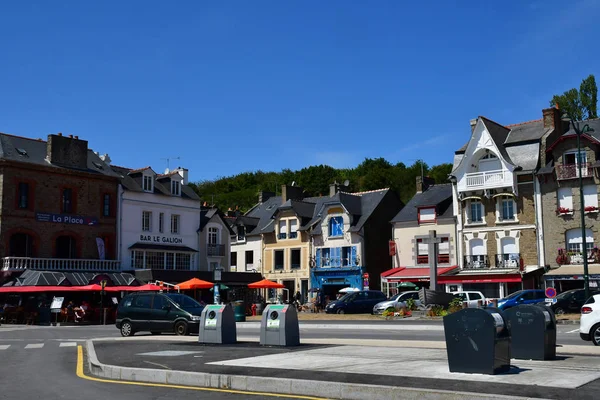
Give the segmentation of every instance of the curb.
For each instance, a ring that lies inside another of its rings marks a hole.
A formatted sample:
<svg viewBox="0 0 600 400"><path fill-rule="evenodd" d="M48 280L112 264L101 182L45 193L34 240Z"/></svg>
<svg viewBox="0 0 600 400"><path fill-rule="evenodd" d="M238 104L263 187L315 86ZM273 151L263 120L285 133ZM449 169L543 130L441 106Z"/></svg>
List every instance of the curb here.
<svg viewBox="0 0 600 400"><path fill-rule="evenodd" d="M310 380L295 380L280 378L219 374L208 373L124 367L99 363L92 340L86 340L87 361L90 373L97 377L118 380L162 384L166 384L257 392L286 395L315 396L337 399L360 400L367 398L374 400L396 398L401 395L403 399L442 400L533 400L534 398L487 394L391 386L346 383L338 382Z"/></svg>

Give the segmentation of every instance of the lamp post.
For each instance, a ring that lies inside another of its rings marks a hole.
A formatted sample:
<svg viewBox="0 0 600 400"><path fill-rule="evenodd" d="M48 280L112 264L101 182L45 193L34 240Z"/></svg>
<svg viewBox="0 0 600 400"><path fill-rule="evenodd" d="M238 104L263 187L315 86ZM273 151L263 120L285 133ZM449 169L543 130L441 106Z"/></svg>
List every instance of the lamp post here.
<svg viewBox="0 0 600 400"><path fill-rule="evenodd" d="M589 132L593 132L593 130L587 123L581 130L578 122L574 121L571 115L565 113L565 115L571 123L576 134L577 138L577 158L579 187L580 199L580 213L581 221L582 243L583 270L584 280L585 298L588 299L590 294L589 289L589 276L587 252L586 239L585 210L583 187L581 145L581 135Z"/></svg>

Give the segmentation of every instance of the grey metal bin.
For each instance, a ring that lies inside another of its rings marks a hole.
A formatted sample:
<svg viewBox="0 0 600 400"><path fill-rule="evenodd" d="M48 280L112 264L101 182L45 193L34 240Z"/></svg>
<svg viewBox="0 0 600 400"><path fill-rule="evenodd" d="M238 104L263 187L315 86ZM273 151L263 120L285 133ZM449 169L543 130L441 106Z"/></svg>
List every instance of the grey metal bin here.
<svg viewBox="0 0 600 400"><path fill-rule="evenodd" d="M510 350L510 333L507 321L501 310L494 308L479 309L475 308L467 308L446 316L443 319L449 368L450 372L493 374L501 373L509 371L511 355Z"/></svg>
<svg viewBox="0 0 600 400"><path fill-rule="evenodd" d="M232 344L237 342L237 338L236 323L233 309L230 304L225 305L207 305L202 311L199 329L199 336L198 343Z"/></svg>
<svg viewBox="0 0 600 400"><path fill-rule="evenodd" d="M509 321L512 339L511 342L511 351L513 358L520 359L543 360L550 360L556 358L556 338L557 334L556 323L556 319L553 311L548 307L541 305L518 305L505 311L505 314Z"/></svg>
<svg viewBox="0 0 600 400"><path fill-rule="evenodd" d="M285 346L296 346L300 344L299 327L296 308L290 305L268 305L263 312L261 320L260 341L260 345Z"/></svg>

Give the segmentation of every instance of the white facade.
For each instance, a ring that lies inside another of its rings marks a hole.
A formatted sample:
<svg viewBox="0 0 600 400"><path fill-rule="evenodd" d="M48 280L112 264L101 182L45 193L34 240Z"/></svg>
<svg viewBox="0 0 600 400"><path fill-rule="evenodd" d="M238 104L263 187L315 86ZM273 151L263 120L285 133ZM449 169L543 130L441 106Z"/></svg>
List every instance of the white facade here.
<svg viewBox="0 0 600 400"><path fill-rule="evenodd" d="M218 213L214 213L208 222L203 226L202 230L199 234L199 244L200 254L198 266L201 271L210 271L221 270L226 272L230 272L230 261L231 237L229 228L221 218Z"/></svg>
<svg viewBox="0 0 600 400"><path fill-rule="evenodd" d="M179 196L126 190L120 185L119 189L118 242L119 259L124 270L137 269L157 269L198 270L198 246L199 242L198 231L200 223L200 201L184 198Z"/></svg>
<svg viewBox="0 0 600 400"><path fill-rule="evenodd" d="M236 236L231 239L231 272L257 272L262 273L262 239L260 235L255 235L253 236L245 236L242 240Z"/></svg>

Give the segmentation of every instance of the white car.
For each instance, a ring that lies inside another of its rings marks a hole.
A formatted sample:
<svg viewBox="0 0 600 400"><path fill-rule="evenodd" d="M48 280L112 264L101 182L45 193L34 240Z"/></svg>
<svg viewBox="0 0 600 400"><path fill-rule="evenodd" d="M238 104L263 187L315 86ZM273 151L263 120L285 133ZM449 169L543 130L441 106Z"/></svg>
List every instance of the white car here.
<svg viewBox="0 0 600 400"><path fill-rule="evenodd" d="M481 306L484 307L489 303L488 299L484 296L482 292L476 291L461 291L459 292L452 292L450 293L461 298L463 302L467 302L469 308L477 308L479 305L478 301L481 300L482 302Z"/></svg>
<svg viewBox="0 0 600 400"><path fill-rule="evenodd" d="M580 331L580 337L587 342L591 340L594 345L600 346L600 293L589 298L581 308Z"/></svg>
<svg viewBox="0 0 600 400"><path fill-rule="evenodd" d="M399 310L401 307L405 307L407 299L413 299L417 306L421 305L419 298L419 291L405 291L407 292L402 292L395 295L388 300L379 303L374 306L372 313L375 314L381 314L387 309L393 306L395 310Z"/></svg>

